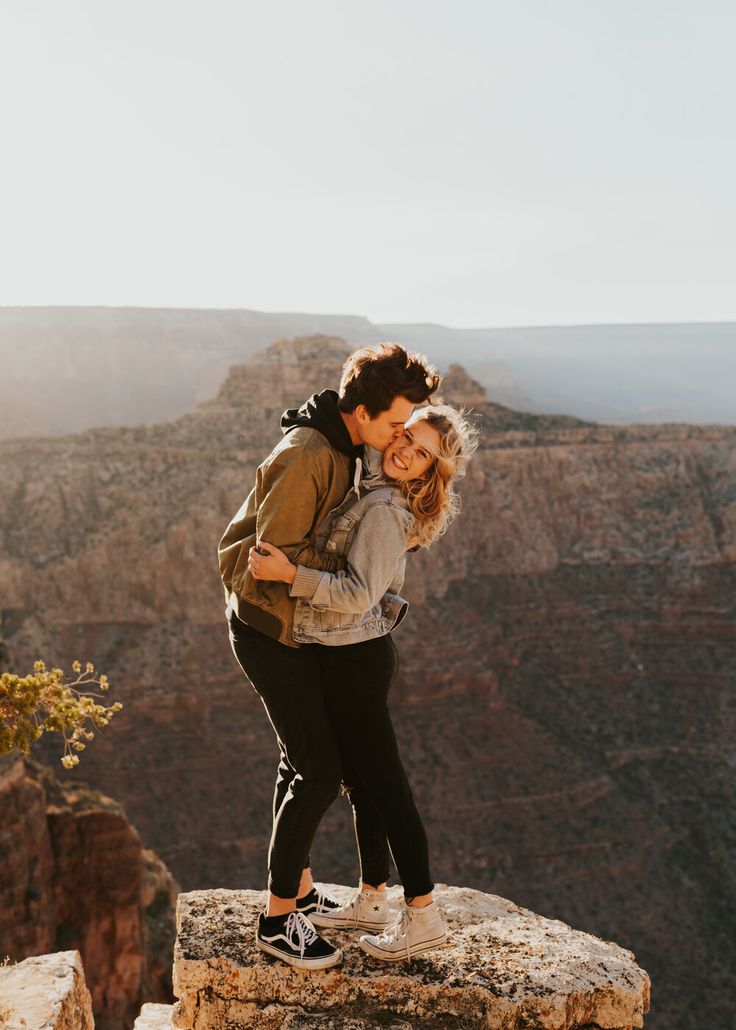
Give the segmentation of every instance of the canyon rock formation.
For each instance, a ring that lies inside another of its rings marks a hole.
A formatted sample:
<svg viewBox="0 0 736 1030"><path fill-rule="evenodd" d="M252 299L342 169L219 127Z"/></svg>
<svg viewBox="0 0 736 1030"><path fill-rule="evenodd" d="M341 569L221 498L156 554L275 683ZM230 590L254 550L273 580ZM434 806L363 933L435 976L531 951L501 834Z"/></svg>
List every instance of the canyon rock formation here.
<svg viewBox="0 0 736 1030"><path fill-rule="evenodd" d="M171 988L171 952L174 936L174 907L178 888L160 859L144 847L117 803L81 785L60 784L49 771L36 763L5 757L0 764L0 952L14 960L62 949L70 955L80 952L91 997L90 1022L93 1008L97 1030L127 1030L143 999L168 1000ZM40 1004L46 996L39 983L42 971L53 966L54 955L45 955L46 965L34 966L32 957L7 970L26 970L24 983L35 985ZM81 1022L58 1023L79 1030Z"/></svg>
<svg viewBox="0 0 736 1030"><path fill-rule="evenodd" d="M483 425L483 441L463 484L464 514L433 549L409 556L406 589L411 611L396 635L403 668L392 698L398 735L430 839L436 879L486 890L632 949L656 984L648 1028L728 1027L736 957L734 782L729 762L736 733L732 695L736 656L736 429L713 426L601 426L569 418L519 413L485 402L459 370L448 377L447 396L470 403ZM184 889L251 887L263 882L276 753L264 710L229 653L216 560L217 540L252 485L255 469L277 439L280 410L337 381L346 347L334 338L279 342L230 372L217 397L174 421L140 428L90 430L77 436L0 443L0 598L2 633L11 645L15 672L29 669L37 656L68 668L73 659L90 660L111 678L111 696L126 707L96 739L76 773L120 800L148 846L160 854ZM348 808L340 800L323 823L313 853L318 876L350 883L357 874Z"/></svg>

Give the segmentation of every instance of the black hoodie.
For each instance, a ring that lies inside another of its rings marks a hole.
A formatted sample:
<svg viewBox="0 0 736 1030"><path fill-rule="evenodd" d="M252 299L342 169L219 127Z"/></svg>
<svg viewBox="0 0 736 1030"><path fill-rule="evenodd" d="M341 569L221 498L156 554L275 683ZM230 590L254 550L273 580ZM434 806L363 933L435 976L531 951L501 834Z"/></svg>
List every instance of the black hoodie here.
<svg viewBox="0 0 736 1030"><path fill-rule="evenodd" d="M352 444L348 430L337 407L337 394L330 389L313 396L300 408L287 411L281 418L284 435L294 432L295 440L283 439L259 467L254 487L227 528L218 548L220 571L229 607L240 619L259 631L293 647L300 646L293 638L293 623L296 600L290 596L287 585L279 582L262 582L254 580L247 568L249 548L257 543L259 527L274 534L269 541L279 546L283 544L293 562L328 571L339 571L343 558L318 553L314 546L314 531L319 522L343 501L353 481L357 458L362 458L363 448ZM300 497L300 477L304 493ZM304 434L303 429L317 430Z"/></svg>
<svg viewBox="0 0 736 1030"><path fill-rule="evenodd" d="M348 430L337 406L338 396L336 391L328 389L313 395L300 407L286 410L281 417L281 427L284 434L299 426L311 428L320 432L335 449L351 458L354 464L356 458L364 459L363 444L357 446L353 444Z"/></svg>

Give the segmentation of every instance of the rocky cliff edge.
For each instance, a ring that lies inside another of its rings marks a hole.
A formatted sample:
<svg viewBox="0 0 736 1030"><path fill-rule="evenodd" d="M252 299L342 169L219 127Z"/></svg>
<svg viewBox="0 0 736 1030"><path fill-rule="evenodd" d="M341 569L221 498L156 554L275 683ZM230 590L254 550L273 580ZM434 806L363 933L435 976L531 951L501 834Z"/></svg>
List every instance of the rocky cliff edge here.
<svg viewBox="0 0 736 1030"><path fill-rule="evenodd" d="M247 1027L253 1030L292 1030L385 1027L406 1030L474 1030L481 1027L508 1030L513 1028L629 1030L643 1026L643 1015L649 1010L650 982L630 951L524 909L507 900L471 889L438 885L435 893L451 932L449 944L408 963L382 964L361 952L357 931L333 931L327 936L345 952L342 966L308 975L261 954L254 944L254 924L265 897L262 892L218 890L189 892L178 897L173 990L179 1000L173 1011L173 1025L181 1030L215 1030L224 1027ZM328 884L329 893L345 901L349 889Z"/></svg>

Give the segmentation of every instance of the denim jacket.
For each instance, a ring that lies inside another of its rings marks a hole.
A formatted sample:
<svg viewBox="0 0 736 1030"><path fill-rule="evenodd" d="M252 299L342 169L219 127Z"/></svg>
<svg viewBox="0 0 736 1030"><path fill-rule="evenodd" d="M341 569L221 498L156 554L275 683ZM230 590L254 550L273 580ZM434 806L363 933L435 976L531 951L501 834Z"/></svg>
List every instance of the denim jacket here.
<svg viewBox="0 0 736 1030"><path fill-rule="evenodd" d="M397 593L403 587L408 533L413 521L407 501L396 487L382 484L369 489L361 484L359 500L354 488L341 504L322 523L318 530L315 545L317 549L346 559L346 569L335 573L323 572L300 565L288 593L297 600L294 621L294 638L301 643L321 643L329 645L353 644L385 635L403 620L409 604Z"/></svg>

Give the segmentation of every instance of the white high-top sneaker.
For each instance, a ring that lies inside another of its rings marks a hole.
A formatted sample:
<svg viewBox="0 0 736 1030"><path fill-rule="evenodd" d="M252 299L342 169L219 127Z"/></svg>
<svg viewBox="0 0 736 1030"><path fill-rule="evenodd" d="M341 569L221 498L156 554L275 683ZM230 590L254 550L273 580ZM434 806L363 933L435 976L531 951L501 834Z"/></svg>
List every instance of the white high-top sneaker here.
<svg viewBox="0 0 736 1030"><path fill-rule="evenodd" d="M381 935L365 935L360 937L359 942L362 949L376 958L388 961L400 961L407 960L443 944L447 939L447 929L436 904L432 901L429 905L419 908L403 905L392 925Z"/></svg>
<svg viewBox="0 0 736 1030"><path fill-rule="evenodd" d="M396 912L390 908L387 892L383 890L358 889L349 902L339 908L314 912L309 915L310 920L316 927L357 928L381 932L393 923L396 917Z"/></svg>

